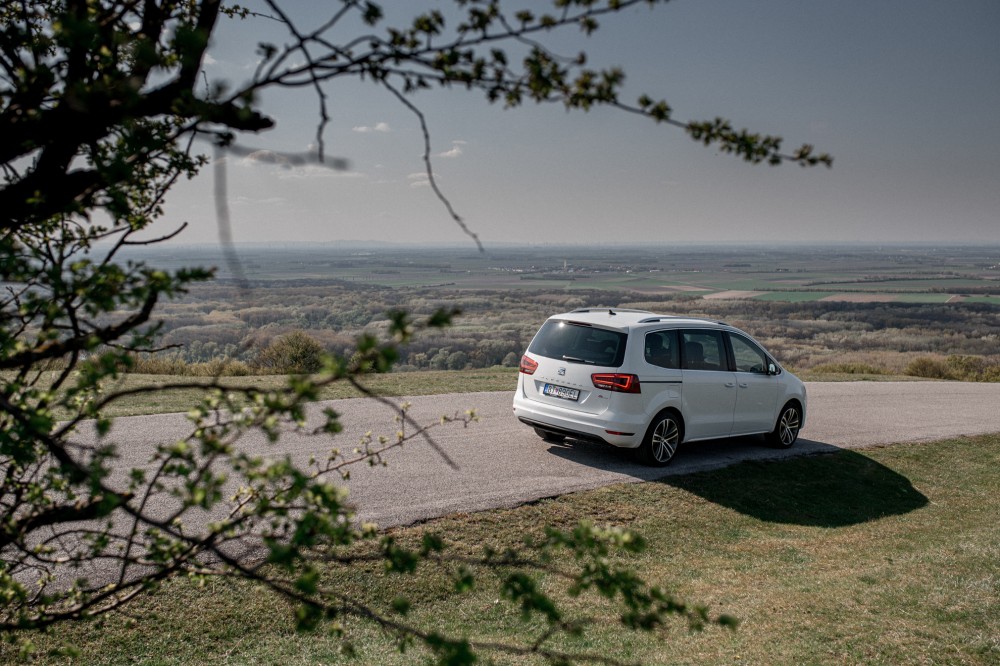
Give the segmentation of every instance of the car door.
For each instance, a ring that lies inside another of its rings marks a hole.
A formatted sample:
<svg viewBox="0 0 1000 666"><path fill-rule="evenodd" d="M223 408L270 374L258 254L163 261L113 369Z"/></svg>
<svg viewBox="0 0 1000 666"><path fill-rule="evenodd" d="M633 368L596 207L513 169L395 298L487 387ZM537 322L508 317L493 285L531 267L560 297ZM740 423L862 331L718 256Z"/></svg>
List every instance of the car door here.
<svg viewBox="0 0 1000 666"><path fill-rule="evenodd" d="M640 367L640 379L645 411L650 416L669 406L676 407L680 401L683 379L680 363L680 345L678 331L674 329L664 329L645 333L643 363Z"/></svg>
<svg viewBox="0 0 1000 666"><path fill-rule="evenodd" d="M767 432L773 430L778 397L777 377L767 372L770 360L762 349L749 339L736 333L727 332L733 355L733 364L737 385L737 396L732 433L734 435Z"/></svg>
<svg viewBox="0 0 1000 666"><path fill-rule="evenodd" d="M682 329L680 347L683 382L682 401L686 440L703 439L728 436L732 430L737 394L735 373L729 369L727 348L722 330L704 329Z"/></svg>

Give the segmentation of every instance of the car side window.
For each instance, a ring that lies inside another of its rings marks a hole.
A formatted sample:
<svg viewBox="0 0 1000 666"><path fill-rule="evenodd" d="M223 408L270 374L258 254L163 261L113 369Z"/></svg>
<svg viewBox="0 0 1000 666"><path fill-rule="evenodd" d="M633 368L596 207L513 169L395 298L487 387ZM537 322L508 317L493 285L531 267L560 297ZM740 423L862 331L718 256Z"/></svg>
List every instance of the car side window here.
<svg viewBox="0 0 1000 666"><path fill-rule="evenodd" d="M677 330L668 330L647 333L645 337L644 352L645 361L652 365L664 368L676 369L680 368L680 353Z"/></svg>
<svg viewBox="0 0 1000 666"><path fill-rule="evenodd" d="M682 368L692 370L710 370L714 371L727 370L728 366L722 332L713 330L686 330L681 333Z"/></svg>
<svg viewBox="0 0 1000 666"><path fill-rule="evenodd" d="M735 362L735 370L738 372L746 372L762 374L767 373L768 361L766 354L758 347L749 340L739 335L731 334L729 335L732 346Z"/></svg>

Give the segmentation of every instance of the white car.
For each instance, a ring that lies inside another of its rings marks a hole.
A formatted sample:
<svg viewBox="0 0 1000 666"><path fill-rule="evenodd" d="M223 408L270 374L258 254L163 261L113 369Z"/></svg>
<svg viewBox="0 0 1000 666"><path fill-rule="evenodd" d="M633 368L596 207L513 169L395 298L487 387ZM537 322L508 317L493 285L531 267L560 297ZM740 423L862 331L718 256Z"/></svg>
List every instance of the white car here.
<svg viewBox="0 0 1000 666"><path fill-rule="evenodd" d="M588 308L550 317L541 327L521 359L518 384L513 403L514 414L546 441L561 441L566 438L596 441L635 450L644 463L661 466L670 462L680 443L763 433L778 447L791 447L806 419L806 391L803 383L780 365L747 333L719 321L663 315L628 309Z"/></svg>

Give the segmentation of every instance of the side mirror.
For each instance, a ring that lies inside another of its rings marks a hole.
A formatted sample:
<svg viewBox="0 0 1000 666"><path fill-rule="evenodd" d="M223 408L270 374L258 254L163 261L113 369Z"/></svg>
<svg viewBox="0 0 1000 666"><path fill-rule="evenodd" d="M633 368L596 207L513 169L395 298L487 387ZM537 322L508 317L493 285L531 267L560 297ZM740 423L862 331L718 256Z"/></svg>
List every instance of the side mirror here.
<svg viewBox="0 0 1000 666"><path fill-rule="evenodd" d="M768 374L771 375L776 375L777 373L777 369L775 364L771 362L768 366Z"/></svg>

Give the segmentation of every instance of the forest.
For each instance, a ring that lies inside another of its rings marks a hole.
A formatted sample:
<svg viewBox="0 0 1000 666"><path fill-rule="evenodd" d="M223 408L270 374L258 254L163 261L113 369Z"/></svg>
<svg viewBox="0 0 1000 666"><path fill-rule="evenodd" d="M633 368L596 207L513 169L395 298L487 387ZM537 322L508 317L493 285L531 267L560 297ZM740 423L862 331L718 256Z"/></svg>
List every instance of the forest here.
<svg viewBox="0 0 1000 666"><path fill-rule="evenodd" d="M160 309L163 351L139 357L134 370L151 373L223 372L227 374L256 374L288 370L271 347L293 334L320 350L349 355L358 334L383 334L389 325L388 311L403 309L420 318L442 308L461 310L450 329L419 336L404 349L396 371L451 370L515 365L537 328L549 315L581 307L624 307L723 320L744 329L764 344L783 364L799 372L818 371L875 374L908 374L975 379L996 379L1000 365L1000 307L992 301L1000 289L990 257L967 251L964 262L951 255L942 263L940 251L911 252L904 262L897 251L853 253L848 261L842 251L812 250L804 262L801 251L770 252L731 249L715 252L663 252L658 261L648 255L630 259L627 249L536 248L492 257L463 259L469 252L417 249L352 252L341 257L305 251L244 253L255 277L250 281L224 266L217 280L198 285ZM169 261L196 261L212 256L180 253ZM844 293L815 292L819 287L844 289Z"/></svg>

